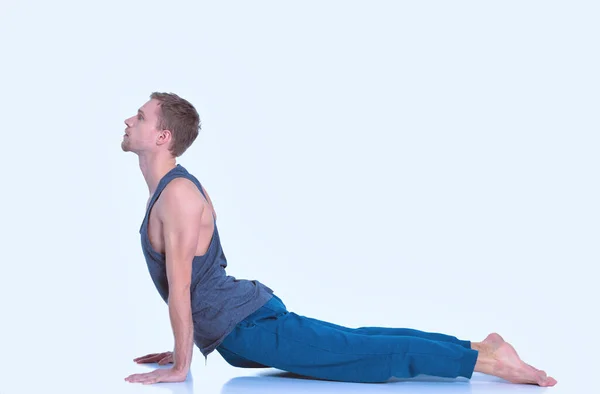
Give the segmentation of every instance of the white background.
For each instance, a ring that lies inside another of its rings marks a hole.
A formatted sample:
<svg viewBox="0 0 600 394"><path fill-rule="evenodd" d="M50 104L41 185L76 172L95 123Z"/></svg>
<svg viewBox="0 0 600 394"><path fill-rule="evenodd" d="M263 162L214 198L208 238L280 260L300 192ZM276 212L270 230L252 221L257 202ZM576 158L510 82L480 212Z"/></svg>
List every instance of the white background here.
<svg viewBox="0 0 600 394"><path fill-rule="evenodd" d="M207 364L195 348L190 380L184 384L144 386L123 381L127 375L153 369L132 363L134 357L173 349L173 339L167 309L150 280L139 244L139 232L148 192L135 155L120 151L125 119L135 113L153 91L174 92L191 101L200 113L203 128L195 144L177 161L199 178L214 202L230 276L259 280L275 290L293 312L350 326L375 325L407 327L450 334L476 341L496 330L513 344L523 359L559 380L549 393L571 393L597 386L599 219L599 6L594 1L451 1L106 1L102 2L1 0L0 13L0 110L2 121L2 271L0 275L0 393L63 392L67 393L152 392L246 393L363 391L480 393L547 391L536 387L508 385L476 373L472 380L398 382L384 385L353 385L268 377L242 378L273 372L232 368L215 351Z"/></svg>

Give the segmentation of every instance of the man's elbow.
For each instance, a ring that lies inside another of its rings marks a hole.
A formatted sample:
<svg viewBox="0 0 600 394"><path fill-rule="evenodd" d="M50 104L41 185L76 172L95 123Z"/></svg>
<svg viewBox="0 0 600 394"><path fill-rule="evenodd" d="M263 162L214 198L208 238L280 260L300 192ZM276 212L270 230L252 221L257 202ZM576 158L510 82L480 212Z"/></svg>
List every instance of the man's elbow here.
<svg viewBox="0 0 600 394"><path fill-rule="evenodd" d="M169 291L169 300L174 302L181 303L187 303L191 302L191 295L190 290L191 286L189 285L175 286L170 286Z"/></svg>

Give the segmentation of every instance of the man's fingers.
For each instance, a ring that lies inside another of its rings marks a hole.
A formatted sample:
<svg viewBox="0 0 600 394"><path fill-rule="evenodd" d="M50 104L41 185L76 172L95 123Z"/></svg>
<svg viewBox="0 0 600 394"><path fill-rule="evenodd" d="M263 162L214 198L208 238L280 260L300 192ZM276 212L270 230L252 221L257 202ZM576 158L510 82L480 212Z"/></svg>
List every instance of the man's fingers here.
<svg viewBox="0 0 600 394"><path fill-rule="evenodd" d="M152 363L157 362L161 365L164 365L160 363L165 359L168 361L164 363L172 362L172 352L166 351L168 352L158 353L148 354L148 355L140 357L134 359L134 362L139 363Z"/></svg>
<svg viewBox="0 0 600 394"><path fill-rule="evenodd" d="M127 380L128 380L131 382L143 382L151 379L154 378L154 374L150 373L144 373L142 374L135 374L130 376Z"/></svg>
<svg viewBox="0 0 600 394"><path fill-rule="evenodd" d="M153 356L151 357L141 358L135 361L138 363L151 363L155 361L155 358L158 356Z"/></svg>
<svg viewBox="0 0 600 394"><path fill-rule="evenodd" d="M157 359L159 359L159 356L152 356L154 357L143 358L139 360L135 361L139 364L152 363L156 362Z"/></svg>
<svg viewBox="0 0 600 394"><path fill-rule="evenodd" d="M138 363L154 363L160 360L160 355L159 355L149 358L138 361Z"/></svg>
<svg viewBox="0 0 600 394"><path fill-rule="evenodd" d="M157 378L154 374L150 373L143 375L138 379L138 382L143 383L149 383L154 381L158 379Z"/></svg>
<svg viewBox="0 0 600 394"><path fill-rule="evenodd" d="M153 354L138 358L138 359L134 360L139 363L152 363L157 361L164 357L164 354L162 353L156 353L158 354Z"/></svg>
<svg viewBox="0 0 600 394"><path fill-rule="evenodd" d="M154 354L150 354L143 356L135 358L134 361L136 361L144 359L158 355L158 353L152 353Z"/></svg>
<svg viewBox="0 0 600 394"><path fill-rule="evenodd" d="M172 362L172 358L171 355L167 355L167 356L161 359L158 363L160 365L164 365Z"/></svg>

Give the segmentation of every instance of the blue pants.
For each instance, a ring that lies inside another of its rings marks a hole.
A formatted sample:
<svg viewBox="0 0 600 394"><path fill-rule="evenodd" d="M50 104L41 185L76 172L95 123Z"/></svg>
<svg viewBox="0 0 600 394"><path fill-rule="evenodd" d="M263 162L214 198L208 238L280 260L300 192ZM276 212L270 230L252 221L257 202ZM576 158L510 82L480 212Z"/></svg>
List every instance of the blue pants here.
<svg viewBox="0 0 600 394"><path fill-rule="evenodd" d="M476 350L471 349L471 342L460 340L452 336L409 329L372 327L348 328L289 312L279 297L274 294L272 299L237 325L216 350L233 366L245 368L260 368L271 367L301 375L328 380L371 383L384 382L392 377L407 378L422 374L452 378L460 376L471 378L478 355Z"/></svg>

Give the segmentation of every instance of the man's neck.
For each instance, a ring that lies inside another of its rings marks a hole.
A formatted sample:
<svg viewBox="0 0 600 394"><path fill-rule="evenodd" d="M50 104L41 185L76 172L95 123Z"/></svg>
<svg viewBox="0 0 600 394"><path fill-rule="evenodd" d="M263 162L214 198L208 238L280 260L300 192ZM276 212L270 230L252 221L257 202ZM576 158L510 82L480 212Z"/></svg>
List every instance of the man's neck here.
<svg viewBox="0 0 600 394"><path fill-rule="evenodd" d="M141 171L148 186L150 196L153 195L161 179L177 165L175 158L171 157L143 157L139 156L139 163Z"/></svg>

